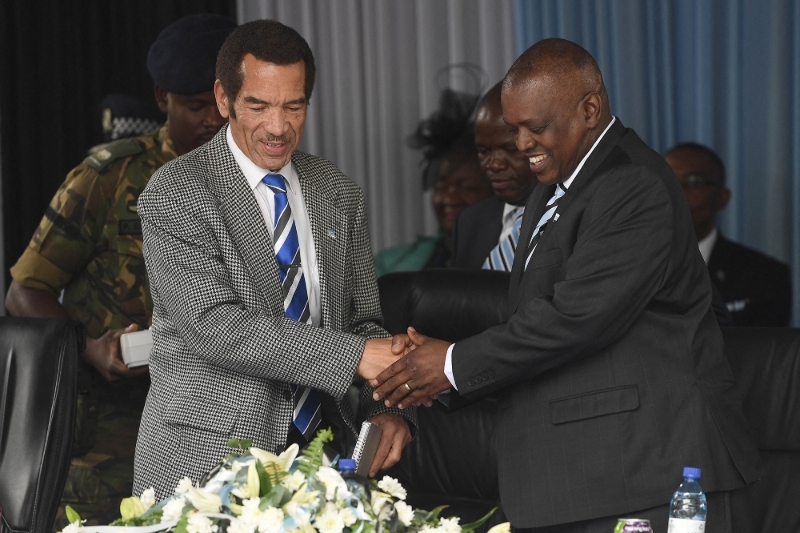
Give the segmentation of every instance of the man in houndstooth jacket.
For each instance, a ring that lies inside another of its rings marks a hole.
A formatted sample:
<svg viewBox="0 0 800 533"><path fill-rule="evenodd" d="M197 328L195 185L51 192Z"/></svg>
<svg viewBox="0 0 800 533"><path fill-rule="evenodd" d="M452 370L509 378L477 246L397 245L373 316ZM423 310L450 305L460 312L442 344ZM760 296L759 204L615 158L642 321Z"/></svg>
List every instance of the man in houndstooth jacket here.
<svg viewBox="0 0 800 533"><path fill-rule="evenodd" d="M278 453L290 442L300 442L293 427L293 385L322 391L323 428L332 423L337 437L352 444L358 420L369 419L384 431L370 475L395 463L410 438L415 414L387 408L373 399L364 379L373 378L407 347L405 337L390 338L380 326L381 318L362 191L328 161L297 151L315 75L312 51L299 33L277 22L261 20L242 25L225 41L218 58L215 94L220 112L229 122L211 142L159 169L137 203L144 236L144 252L154 304L150 366L152 383L142 420L135 458L134 495L152 486L160 499L170 494L181 477L188 475L195 483L225 455L229 438L248 438L259 447ZM273 192L260 180L270 172L283 175L297 232L311 318L310 325L284 317L284 300L273 244ZM354 413L345 393L354 381L362 387L358 413Z"/></svg>

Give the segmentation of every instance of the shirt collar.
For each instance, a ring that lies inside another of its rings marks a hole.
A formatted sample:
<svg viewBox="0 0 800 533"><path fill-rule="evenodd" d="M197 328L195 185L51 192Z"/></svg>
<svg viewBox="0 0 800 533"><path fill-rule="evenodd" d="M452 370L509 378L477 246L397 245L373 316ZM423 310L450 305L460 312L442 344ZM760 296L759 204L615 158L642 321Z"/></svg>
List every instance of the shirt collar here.
<svg viewBox="0 0 800 533"><path fill-rule="evenodd" d="M718 231L715 226L708 235L698 242L699 249L704 260L707 265L708 263L715 244L718 237Z"/></svg>
<svg viewBox="0 0 800 533"><path fill-rule="evenodd" d="M615 121L616 117L612 116L612 120L603 131L587 153L585 155L571 175L565 180L561 183L561 187L566 190L571 184L584 165L586 161L599 143L602 139L608 130Z"/></svg>
<svg viewBox="0 0 800 533"><path fill-rule="evenodd" d="M502 220L505 222L508 218L513 216L513 215L519 208L524 210L525 206L521 206L505 203L504 206Z"/></svg>
<svg viewBox="0 0 800 533"><path fill-rule="evenodd" d="M277 172L275 172L259 167L248 158L238 146L233 138L229 124L226 133L226 140L234 158L245 177L251 189L255 189L264 177L268 174L281 174L284 178L290 191L293 191L292 183L295 172L291 161Z"/></svg>

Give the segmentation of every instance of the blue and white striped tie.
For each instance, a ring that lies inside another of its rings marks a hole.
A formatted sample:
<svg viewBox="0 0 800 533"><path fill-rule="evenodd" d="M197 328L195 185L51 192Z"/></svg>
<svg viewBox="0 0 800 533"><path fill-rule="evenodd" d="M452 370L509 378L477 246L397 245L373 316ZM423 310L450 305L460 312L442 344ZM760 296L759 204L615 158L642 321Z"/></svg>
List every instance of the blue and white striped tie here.
<svg viewBox="0 0 800 533"><path fill-rule="evenodd" d="M510 211L509 215L513 221L511 232L502 239L490 252L483 264L481 269L504 271L510 272L512 268L514 257L518 242L523 217L525 208L522 206Z"/></svg>
<svg viewBox="0 0 800 533"><path fill-rule="evenodd" d="M287 187L284 177L279 174L268 174L262 180L274 194L274 207L275 207L273 240L284 301L285 317L304 323L310 323L310 314L308 296L301 261L299 240L286 191ZM293 423L307 440L311 439L321 420L321 400L320 391L307 387L292 385L294 406Z"/></svg>
<svg viewBox="0 0 800 533"><path fill-rule="evenodd" d="M530 251L526 259L525 268L527 268L528 264L535 249L545 230L548 223L556 212L558 200L566 193L559 182L556 186L554 194L549 200L546 205L547 209L540 219L533 233L529 246Z"/></svg>

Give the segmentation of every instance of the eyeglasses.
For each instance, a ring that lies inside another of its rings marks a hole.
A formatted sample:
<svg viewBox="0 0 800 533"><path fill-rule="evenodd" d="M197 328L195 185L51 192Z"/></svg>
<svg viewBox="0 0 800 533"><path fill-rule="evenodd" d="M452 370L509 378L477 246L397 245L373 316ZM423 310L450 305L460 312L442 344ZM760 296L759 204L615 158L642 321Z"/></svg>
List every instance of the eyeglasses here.
<svg viewBox="0 0 800 533"><path fill-rule="evenodd" d="M721 187L720 183L712 179L707 178L700 175L694 174L690 174L679 178L681 185L686 188L694 188L706 186L717 187Z"/></svg>

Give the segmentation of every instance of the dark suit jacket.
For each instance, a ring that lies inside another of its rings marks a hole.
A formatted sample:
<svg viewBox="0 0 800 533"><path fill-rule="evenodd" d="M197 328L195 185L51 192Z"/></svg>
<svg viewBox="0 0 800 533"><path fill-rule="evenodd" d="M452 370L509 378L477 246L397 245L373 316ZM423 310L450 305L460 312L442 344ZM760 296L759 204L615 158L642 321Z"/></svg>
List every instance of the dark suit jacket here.
<svg viewBox="0 0 800 533"><path fill-rule="evenodd" d="M707 265L712 281L717 285L730 313L733 326L762 326L787 327L791 316L791 284L789 267L785 264L756 251L728 240L720 232Z"/></svg>
<svg viewBox="0 0 800 533"><path fill-rule="evenodd" d="M464 209L458 216L453 232L453 254L452 267L467 269L481 269L484 262L493 248L497 245L502 231L502 220L505 203L492 196Z"/></svg>
<svg viewBox="0 0 800 533"><path fill-rule="evenodd" d="M711 285L695 236L683 191L664 160L617 120L596 148L559 203L557 220L550 223L524 272L525 253L517 253L509 287L509 321L454 345L452 363L458 392L473 397L497 391L500 412L497 433L498 470L502 507L516 527L535 527L609 516L621 516L668 502L686 465L703 468L702 486L707 492L732 489L758 479L761 470L757 450L742 415L740 401L732 396L733 374L723 355L721 333L711 308ZM555 186L537 186L528 203L519 241L526 244Z"/></svg>

